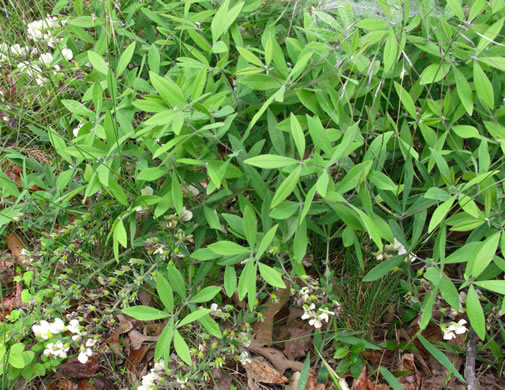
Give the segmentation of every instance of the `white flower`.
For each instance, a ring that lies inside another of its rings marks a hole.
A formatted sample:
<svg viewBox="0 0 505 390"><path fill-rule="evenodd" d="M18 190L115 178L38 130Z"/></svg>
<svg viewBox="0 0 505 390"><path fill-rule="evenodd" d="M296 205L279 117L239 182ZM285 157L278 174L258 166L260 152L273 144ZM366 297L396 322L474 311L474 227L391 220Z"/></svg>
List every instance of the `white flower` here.
<svg viewBox="0 0 505 390"><path fill-rule="evenodd" d="M301 318L303 320L305 320L314 317L315 314L313 310L315 309L315 304L313 303L308 307L304 305L304 313Z"/></svg>
<svg viewBox="0 0 505 390"><path fill-rule="evenodd" d="M214 313L220 312L219 311L219 309L218 304L214 303L212 303L210 307L211 311Z"/></svg>
<svg viewBox="0 0 505 390"><path fill-rule="evenodd" d="M40 62L42 62L45 66L49 66L53 60L53 57L51 53L43 53L39 58Z"/></svg>
<svg viewBox="0 0 505 390"><path fill-rule="evenodd" d="M89 348L87 348L83 345L81 345L80 350L80 352L78 356L78 359L80 363L85 364L92 355L92 350Z"/></svg>
<svg viewBox="0 0 505 390"><path fill-rule="evenodd" d="M181 211L180 216L181 221L186 222L191 220L193 216L193 213L185 208L184 206Z"/></svg>
<svg viewBox="0 0 505 390"><path fill-rule="evenodd" d="M61 51L62 56L66 58L68 61L72 60L73 56L73 52L69 49L67 48L63 48Z"/></svg>
<svg viewBox="0 0 505 390"><path fill-rule="evenodd" d="M319 310L318 318L327 322L327 324L329 320L329 316L330 316L334 315L334 312L330 311L326 308L323 308Z"/></svg>
<svg viewBox="0 0 505 390"><path fill-rule="evenodd" d="M154 191L153 190L150 186L148 186L144 187L141 191L141 195L153 195Z"/></svg>
<svg viewBox="0 0 505 390"><path fill-rule="evenodd" d="M243 351L240 355L239 359L242 364L248 364L252 363L252 360L251 360L247 351Z"/></svg>
<svg viewBox="0 0 505 390"><path fill-rule="evenodd" d="M321 320L317 317L315 317L310 320L309 319L309 324L315 328L317 329L321 328L322 324Z"/></svg>
<svg viewBox="0 0 505 390"><path fill-rule="evenodd" d="M32 326L32 330L36 337L39 337L43 339L48 340L51 336L50 326L48 322L44 320L42 320L39 325L34 325Z"/></svg>
<svg viewBox="0 0 505 390"><path fill-rule="evenodd" d="M80 124L75 128L72 130L74 137L77 137L79 132L79 131L83 125L82 123L78 123Z"/></svg>
<svg viewBox="0 0 505 390"><path fill-rule="evenodd" d="M27 31L28 37L35 41L42 39L43 35L42 30L43 29L42 20L40 20L29 23L27 27Z"/></svg>
<svg viewBox="0 0 505 390"><path fill-rule="evenodd" d="M157 371L164 371L164 361L165 360L161 359L159 361L154 364L154 368L153 369Z"/></svg>
<svg viewBox="0 0 505 390"><path fill-rule="evenodd" d="M96 344L98 340L96 339L88 339L86 342L86 347L90 347L90 348L96 345Z"/></svg>
<svg viewBox="0 0 505 390"><path fill-rule="evenodd" d="M442 327L443 334L443 338L446 340L450 340L456 338L456 334L462 334L466 333L467 329L464 325L467 323L466 320L462 319L463 320L458 321L458 323L452 321L448 327L444 325Z"/></svg>
<svg viewBox="0 0 505 390"><path fill-rule="evenodd" d="M28 48L26 47L22 47L18 44L14 44L16 45L11 46L10 50L12 54L12 55L19 56L26 56L28 52Z"/></svg>
<svg viewBox="0 0 505 390"><path fill-rule="evenodd" d="M67 327L67 330L74 334L80 334L80 329L79 320L75 319L72 319Z"/></svg>
<svg viewBox="0 0 505 390"><path fill-rule="evenodd" d="M66 328L64 323L61 319L57 318L53 323L49 325L49 329L52 334L58 334L64 331L65 331Z"/></svg>
<svg viewBox="0 0 505 390"><path fill-rule="evenodd" d="M70 348L65 346L62 341L58 341L56 344L52 343L49 343L43 353L46 357L52 356L56 357L65 358L67 357L67 352Z"/></svg>
<svg viewBox="0 0 505 390"><path fill-rule="evenodd" d="M193 195L191 196L195 196L195 197L199 195L200 193L200 192L195 186L191 185L188 186L188 191Z"/></svg>

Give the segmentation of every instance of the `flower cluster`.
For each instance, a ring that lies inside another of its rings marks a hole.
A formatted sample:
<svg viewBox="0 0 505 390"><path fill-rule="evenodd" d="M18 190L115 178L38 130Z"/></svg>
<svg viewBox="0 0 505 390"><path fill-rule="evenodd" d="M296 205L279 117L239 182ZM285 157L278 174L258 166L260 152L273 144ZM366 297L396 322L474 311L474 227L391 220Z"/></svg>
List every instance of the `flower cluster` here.
<svg viewBox="0 0 505 390"><path fill-rule="evenodd" d="M457 323L453 321L448 324L450 325L443 324L441 328L443 333L443 338L446 340L450 340L455 339L457 334L462 334L466 333L467 329L464 324L467 324L467 320L462 319L457 322Z"/></svg>
<svg viewBox="0 0 505 390"><path fill-rule="evenodd" d="M18 44L9 45L5 43L0 44L0 62L7 61L10 57L14 57L17 62L16 68L19 73L24 73L39 86L44 85L49 80L43 75L52 70L53 75L57 75L62 69L58 63L63 59L70 62L73 58L73 51L62 45L62 38L57 37L56 30L61 28L65 23L64 21L58 21L56 17L50 17L48 16L44 19L35 21L27 25L27 34L29 39L35 43L42 44L51 49L41 53L37 47L22 46Z"/></svg>
<svg viewBox="0 0 505 390"><path fill-rule="evenodd" d="M165 371L164 366L164 360L159 360L150 371L149 373L142 378L141 385L137 387L137 390L153 390L157 388L157 384L162 380L162 375Z"/></svg>
<svg viewBox="0 0 505 390"><path fill-rule="evenodd" d="M386 260L395 256L399 256L404 255L408 253L405 247L395 238L393 244L388 244L384 246L384 251L376 254L376 259L379 261ZM412 262L416 259L415 255L409 253L406 258L406 262Z"/></svg>
<svg viewBox="0 0 505 390"><path fill-rule="evenodd" d="M322 327L324 320L327 324L329 321L329 317L335 315L334 311L330 311L327 307L320 308L316 310L316 307L314 303L312 303L309 305L305 304L303 307L304 313L301 318L303 320L309 320L309 324L315 328L318 329Z"/></svg>
<svg viewBox="0 0 505 390"><path fill-rule="evenodd" d="M55 336L67 331L71 333L72 335L71 339L77 343L81 342L84 335L79 324L79 320L75 319L70 320L68 326L59 318L57 318L51 323L43 319L39 324L32 326L32 330L36 337L46 340L52 339ZM46 357L52 357L67 358L67 352L70 348L70 344L64 344L62 340L58 340L47 344L43 353ZM78 359L84 365L92 355L92 347L97 343L97 339L88 339L85 343L80 345L80 351Z"/></svg>

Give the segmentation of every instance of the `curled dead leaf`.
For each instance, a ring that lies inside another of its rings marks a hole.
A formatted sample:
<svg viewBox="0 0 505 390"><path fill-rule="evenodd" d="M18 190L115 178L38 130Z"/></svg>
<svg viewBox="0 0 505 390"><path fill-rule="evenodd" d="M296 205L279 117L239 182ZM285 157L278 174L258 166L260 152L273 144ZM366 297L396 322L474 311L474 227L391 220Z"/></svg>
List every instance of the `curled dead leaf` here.
<svg viewBox="0 0 505 390"><path fill-rule="evenodd" d="M132 349L137 350L141 348L146 342L151 342L155 341L160 337L156 336L146 336L134 329L133 329L128 332L128 336L130 339L130 345Z"/></svg>
<svg viewBox="0 0 505 390"><path fill-rule="evenodd" d="M267 362L263 358L256 357L251 360L251 363L245 364L243 365L247 372L249 377L253 379L258 382L270 384L285 384L289 382L285 376L280 373Z"/></svg>
<svg viewBox="0 0 505 390"><path fill-rule="evenodd" d="M286 283L287 288L283 289L276 289L274 292L278 298L278 302L274 303L270 301L265 308L260 312L263 316L263 321L259 322L259 321L254 324L253 328L255 332L257 341L266 342L271 342L273 335L273 330L274 318L277 313L281 310L288 301L290 296L290 286L288 282Z"/></svg>
<svg viewBox="0 0 505 390"><path fill-rule="evenodd" d="M29 261L29 257L22 254L23 250L25 247L22 242L19 238L15 233L9 233L5 239L8 248L11 252L20 266L24 266L28 265Z"/></svg>
<svg viewBox="0 0 505 390"><path fill-rule="evenodd" d="M286 341L284 347L284 352L288 359L293 360L302 357L306 356L312 342L311 336L313 331L312 329L304 328L289 328L288 330L289 340Z"/></svg>
<svg viewBox="0 0 505 390"><path fill-rule="evenodd" d="M353 383L351 390L388 390L391 388L387 385L381 384L375 384L368 378L366 365L364 364L360 375Z"/></svg>
<svg viewBox="0 0 505 390"><path fill-rule="evenodd" d="M131 348L130 353L126 362L126 367L130 373L134 374L138 372L138 367L144 357L150 348L152 346L148 345L143 345L136 349Z"/></svg>

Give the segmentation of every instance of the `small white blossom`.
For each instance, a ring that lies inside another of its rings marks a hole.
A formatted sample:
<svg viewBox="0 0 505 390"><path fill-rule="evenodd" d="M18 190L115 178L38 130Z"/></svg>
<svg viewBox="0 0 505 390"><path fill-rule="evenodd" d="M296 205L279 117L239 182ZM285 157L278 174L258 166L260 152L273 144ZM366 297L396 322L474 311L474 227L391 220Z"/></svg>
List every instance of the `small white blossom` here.
<svg viewBox="0 0 505 390"><path fill-rule="evenodd" d="M70 348L65 346L62 341L58 341L57 343L49 343L44 351L44 355L48 357L50 356L62 358L66 358L67 356L67 352Z"/></svg>
<svg viewBox="0 0 505 390"><path fill-rule="evenodd" d="M193 213L185 208L184 206L181 211L180 216L181 221L186 222L191 220L193 216Z"/></svg>
<svg viewBox="0 0 505 390"><path fill-rule="evenodd" d="M68 61L72 60L73 56L73 52L69 49L67 48L63 48L61 51L62 56L68 60Z"/></svg>
<svg viewBox="0 0 505 390"><path fill-rule="evenodd" d="M78 356L78 359L80 363L85 364L92 355L92 350L89 348L87 348L83 345L81 345L80 350L80 352Z"/></svg>
<svg viewBox="0 0 505 390"><path fill-rule="evenodd" d="M467 321L463 319L462 319L457 322L459 323L453 322L452 321L448 327L444 325L442 327L443 334L443 338L446 340L450 340L456 338L456 334L462 334L466 333L467 329L464 325L468 322Z"/></svg>
<svg viewBox="0 0 505 390"><path fill-rule="evenodd" d="M18 44L14 44L16 45L11 46L10 50L12 55L19 56L26 56L29 50L28 47L23 47Z"/></svg>
<svg viewBox="0 0 505 390"><path fill-rule="evenodd" d="M199 195L200 193L200 191L195 186L191 185L188 186L188 191L193 195L191 196L195 196L195 197Z"/></svg>
<svg viewBox="0 0 505 390"><path fill-rule="evenodd" d="M239 360L243 365L252 363L252 361L247 351L242 351L240 355Z"/></svg>
<svg viewBox="0 0 505 390"><path fill-rule="evenodd" d="M153 187L147 186L145 187L141 190L141 195L153 195L154 192L152 188Z"/></svg>
<svg viewBox="0 0 505 390"><path fill-rule="evenodd" d="M57 318L53 323L49 325L50 332L53 334L58 334L65 331L66 329L64 322L61 319Z"/></svg>
<svg viewBox="0 0 505 390"><path fill-rule="evenodd" d="M95 346L98 341L97 339L88 339L86 342L86 347L91 347Z"/></svg>
<svg viewBox="0 0 505 390"><path fill-rule="evenodd" d="M39 325L34 325L32 326L32 330L36 337L39 337L43 339L48 340L51 336L50 326L48 322L44 320L42 320Z"/></svg>
<svg viewBox="0 0 505 390"><path fill-rule="evenodd" d="M53 61L53 57L51 53L42 53L39 58L40 62L44 64L45 66L49 66L52 62Z"/></svg>
<svg viewBox="0 0 505 390"><path fill-rule="evenodd" d="M75 319L72 319L67 327L67 330L74 334L80 334L80 327L79 320Z"/></svg>
<svg viewBox="0 0 505 390"><path fill-rule="evenodd" d="M309 320L309 324L315 328L318 329L322 327L322 322L319 317L315 317Z"/></svg>
<svg viewBox="0 0 505 390"><path fill-rule="evenodd" d="M325 308L320 309L318 313L318 318L327 322L328 324L329 320L329 316L333 316L334 314L334 312L330 311L325 307Z"/></svg>

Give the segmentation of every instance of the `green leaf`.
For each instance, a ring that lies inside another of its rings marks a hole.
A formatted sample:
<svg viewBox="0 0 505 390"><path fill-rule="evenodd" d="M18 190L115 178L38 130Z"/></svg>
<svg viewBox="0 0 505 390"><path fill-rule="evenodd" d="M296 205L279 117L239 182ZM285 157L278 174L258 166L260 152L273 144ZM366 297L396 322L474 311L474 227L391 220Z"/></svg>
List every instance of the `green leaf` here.
<svg viewBox="0 0 505 390"><path fill-rule="evenodd" d="M444 277L440 280L439 289L445 301L451 305L455 309L453 310L459 311L460 307L458 290L450 279Z"/></svg>
<svg viewBox="0 0 505 390"><path fill-rule="evenodd" d="M297 385L296 390L305 390L308 380L310 368L310 350L307 354L305 361L299 376Z"/></svg>
<svg viewBox="0 0 505 390"><path fill-rule="evenodd" d="M505 295L505 281L503 280L487 280L485 281L477 281L473 283L477 285L479 285L478 286L494 292L500 294Z"/></svg>
<svg viewBox="0 0 505 390"><path fill-rule="evenodd" d="M281 83L277 80L271 76L260 74L256 74L258 75L244 76L237 78L238 84L242 84L251 89L257 91L264 91L272 89L281 88ZM273 101L275 95L271 95L272 101ZM268 108L268 104L264 109Z"/></svg>
<svg viewBox="0 0 505 390"><path fill-rule="evenodd" d="M158 272L156 277L157 287L157 291L160 298L165 307L169 313L173 313L174 307L174 302L173 291L168 281L162 274Z"/></svg>
<svg viewBox="0 0 505 390"><path fill-rule="evenodd" d="M223 240L218 242L208 245L208 249L217 254L223 256L231 256L245 254L250 254L250 249L242 246L232 241Z"/></svg>
<svg viewBox="0 0 505 390"><path fill-rule="evenodd" d="M398 45L395 34L392 29L389 34L385 44L383 57L384 67L384 72L387 74L396 62L397 57L398 53Z"/></svg>
<svg viewBox="0 0 505 390"><path fill-rule="evenodd" d="M477 254L476 258L473 264L470 274L473 278L477 278L487 267L491 262L497 250L501 234L502 232L498 231L484 241L483 240L482 246Z"/></svg>
<svg viewBox="0 0 505 390"><path fill-rule="evenodd" d="M163 176L168 174L168 169L167 169L163 167L149 167L151 168L146 168L144 169L137 175L136 180L150 181L154 181L157 180Z"/></svg>
<svg viewBox="0 0 505 390"><path fill-rule="evenodd" d="M493 41L500 32L504 24L505 18L501 18L489 27L483 34L479 34L481 38L477 46L477 52L482 53L488 45L492 43L495 44Z"/></svg>
<svg viewBox="0 0 505 390"><path fill-rule="evenodd" d="M271 204L271 208L275 207L288 197L293 191L298 183L302 168L302 166L298 166L281 184L278 188L273 197Z"/></svg>
<svg viewBox="0 0 505 390"><path fill-rule="evenodd" d="M267 154L266 155L262 155L250 158L243 161L247 164L257 167L265 169L270 169L281 168L297 164L300 164L300 161L289 157L277 155Z"/></svg>
<svg viewBox="0 0 505 390"><path fill-rule="evenodd" d="M205 330L210 334L217 338L221 339L223 336L219 328L219 324L213 319L209 316L205 316L198 319L198 320L202 325Z"/></svg>
<svg viewBox="0 0 505 390"><path fill-rule="evenodd" d="M473 112L473 94L470 85L462 73L456 67L452 69L455 78L456 84L456 89L460 100L467 113L471 116Z"/></svg>
<svg viewBox="0 0 505 390"><path fill-rule="evenodd" d="M447 0L447 4L451 10L460 20L464 20L464 14L463 9L461 4L461 0Z"/></svg>
<svg viewBox="0 0 505 390"><path fill-rule="evenodd" d="M207 302L211 300L220 292L221 288L222 287L216 286L209 286L204 288L191 298L189 302L192 303L202 303Z"/></svg>
<svg viewBox="0 0 505 390"><path fill-rule="evenodd" d="M470 323L475 332L479 337L480 339L484 341L486 333L485 324L485 318L483 310L477 294L472 284L468 290L466 301L466 305L467 313Z"/></svg>
<svg viewBox="0 0 505 390"><path fill-rule="evenodd" d="M174 329L172 326L167 324L160 335L156 344L155 351L155 355L154 360L157 361L163 358L166 362L170 355L170 349L174 333Z"/></svg>
<svg viewBox="0 0 505 390"><path fill-rule="evenodd" d="M371 282L377 280L381 278L385 275L392 270L402 262L403 258L402 256L397 256L384 261L383 261L376 266L370 271L367 274L363 279L364 282Z"/></svg>
<svg viewBox="0 0 505 390"><path fill-rule="evenodd" d="M307 67L307 65L311 58L312 58L313 52L306 52L306 53L299 57L297 60L295 65L288 76L288 79L296 79Z"/></svg>
<svg viewBox="0 0 505 390"><path fill-rule="evenodd" d="M260 68L264 68L265 64L263 64L261 60L253 53L249 50L245 48L241 47L237 47L237 49L242 57L247 61L252 64L259 66Z"/></svg>
<svg viewBox="0 0 505 390"><path fill-rule="evenodd" d="M450 64L446 63L440 64L432 64L427 67L423 71L420 76L420 84L425 85L438 82L444 78L448 73L450 69Z"/></svg>
<svg viewBox="0 0 505 390"><path fill-rule="evenodd" d="M179 215L181 213L183 206L183 196L182 192L181 185L177 177L177 175L172 175L171 192L172 200L176 211Z"/></svg>
<svg viewBox="0 0 505 390"><path fill-rule="evenodd" d="M411 118L416 119L417 117L417 112L415 106L415 105L411 96L399 83L395 81L394 84L397 93L399 97L401 102L411 117Z"/></svg>
<svg viewBox="0 0 505 390"><path fill-rule="evenodd" d="M259 268L260 274L265 281L270 285L277 288L286 288L286 286L282 279L281 275L273 268L264 264L260 263L258 264Z"/></svg>
<svg viewBox="0 0 505 390"><path fill-rule="evenodd" d="M135 319L142 321L149 321L161 319L169 317L171 315L168 313L148 306L141 305L135 306L120 310L125 314Z"/></svg>
<svg viewBox="0 0 505 390"><path fill-rule="evenodd" d="M269 230L263 237L261 241L258 246L256 254L256 259L259 259L270 245L274 237L278 227L278 225L276 225L269 229Z"/></svg>
<svg viewBox="0 0 505 390"><path fill-rule="evenodd" d="M297 228L295 235L293 246L294 258L298 263L301 263L306 253L308 244L307 229L307 223L306 219L303 219Z"/></svg>
<svg viewBox="0 0 505 390"><path fill-rule="evenodd" d="M428 233L431 233L440 223L445 217L449 211L454 202L456 198L456 196L452 196L452 197L445 201L436 208L431 218L428 229Z"/></svg>
<svg viewBox="0 0 505 390"><path fill-rule="evenodd" d="M202 261L214 260L220 257L221 256L211 251L210 249L206 248L201 248L191 253L191 258L193 258L197 260Z"/></svg>
<svg viewBox="0 0 505 390"><path fill-rule="evenodd" d="M403 390L404 388L401 384L396 378L386 367L382 366L379 369L381 374L389 385L390 385L393 390Z"/></svg>
<svg viewBox="0 0 505 390"><path fill-rule="evenodd" d="M358 187L360 183L365 180L372 165L373 161L369 160L356 165L346 174L342 180L338 182L335 191L342 194Z"/></svg>
<svg viewBox="0 0 505 390"><path fill-rule="evenodd" d="M125 248L127 247L127 236L125 228L122 220L120 219L119 218L115 226L113 235L113 239L120 244Z"/></svg>
<svg viewBox="0 0 505 390"><path fill-rule="evenodd" d="M224 288L227 296L230 297L235 293L237 286L237 280L235 268L234 266L226 266L225 270L224 279Z"/></svg>
<svg viewBox="0 0 505 390"><path fill-rule="evenodd" d="M130 62L133 56L135 48L136 42L132 42L124 51L121 56L118 62L116 70L116 77L119 78Z"/></svg>
<svg viewBox="0 0 505 390"><path fill-rule="evenodd" d="M173 265L169 264L167 267L167 277L172 287L179 296L184 300L186 300L187 295L185 282L183 277L179 270Z"/></svg>
<svg viewBox="0 0 505 390"><path fill-rule="evenodd" d="M480 66L477 62L473 62L473 71L474 83L477 95L481 101L487 108L492 109L494 106L494 97L493 86Z"/></svg>
<svg viewBox="0 0 505 390"><path fill-rule="evenodd" d="M92 51L88 51L88 58L94 69L103 74L103 75L107 75L109 68L107 64L103 58L101 56L96 53Z"/></svg>
<svg viewBox="0 0 505 390"><path fill-rule="evenodd" d="M240 2L230 9L229 8L230 0L225 0L217 11L212 20L211 25L212 40L215 42L228 30L240 13L245 2Z"/></svg>
<svg viewBox="0 0 505 390"><path fill-rule="evenodd" d="M443 353L420 334L418 334L417 338L433 357L449 371L453 375L464 383L465 381L461 375L456 369L447 357Z"/></svg>
<svg viewBox="0 0 505 390"><path fill-rule="evenodd" d="M173 339L174 341L174 347L177 354L184 362L190 366L192 366L192 364L190 352L189 348L187 344L183 338L177 330L175 330Z"/></svg>
<svg viewBox="0 0 505 390"><path fill-rule="evenodd" d="M222 230L222 227L219 221L219 217L216 211L204 205L203 208L205 217L208 224L212 229L218 230Z"/></svg>
<svg viewBox="0 0 505 390"><path fill-rule="evenodd" d="M296 116L292 112L290 115L290 128L291 134L295 143L300 159L304 159L305 147L305 138L304 133Z"/></svg>
<svg viewBox="0 0 505 390"><path fill-rule="evenodd" d="M378 18L366 18L358 21L356 24L357 27L360 28L373 31L374 30L385 30L389 29L389 25L385 20Z"/></svg>
<svg viewBox="0 0 505 390"><path fill-rule="evenodd" d="M183 326L195 321L209 314L212 310L210 309L200 309L195 311L194 311L181 320L177 325L178 328L183 327Z"/></svg>
<svg viewBox="0 0 505 390"><path fill-rule="evenodd" d="M187 103L181 90L179 86L169 78L159 76L159 75L153 72L149 72L150 78L151 83L162 98L170 107L174 107L179 106L181 109L185 107Z"/></svg>
<svg viewBox="0 0 505 390"><path fill-rule="evenodd" d="M254 248L256 243L257 229L257 221L256 216L251 206L247 205L244 211L243 224L244 232L250 248Z"/></svg>
<svg viewBox="0 0 505 390"><path fill-rule="evenodd" d="M239 300L243 300L243 299L247 293L249 285L249 281L253 278L253 274L256 275L256 266L254 261L248 261L244 267L240 276L238 286L238 292Z"/></svg>

